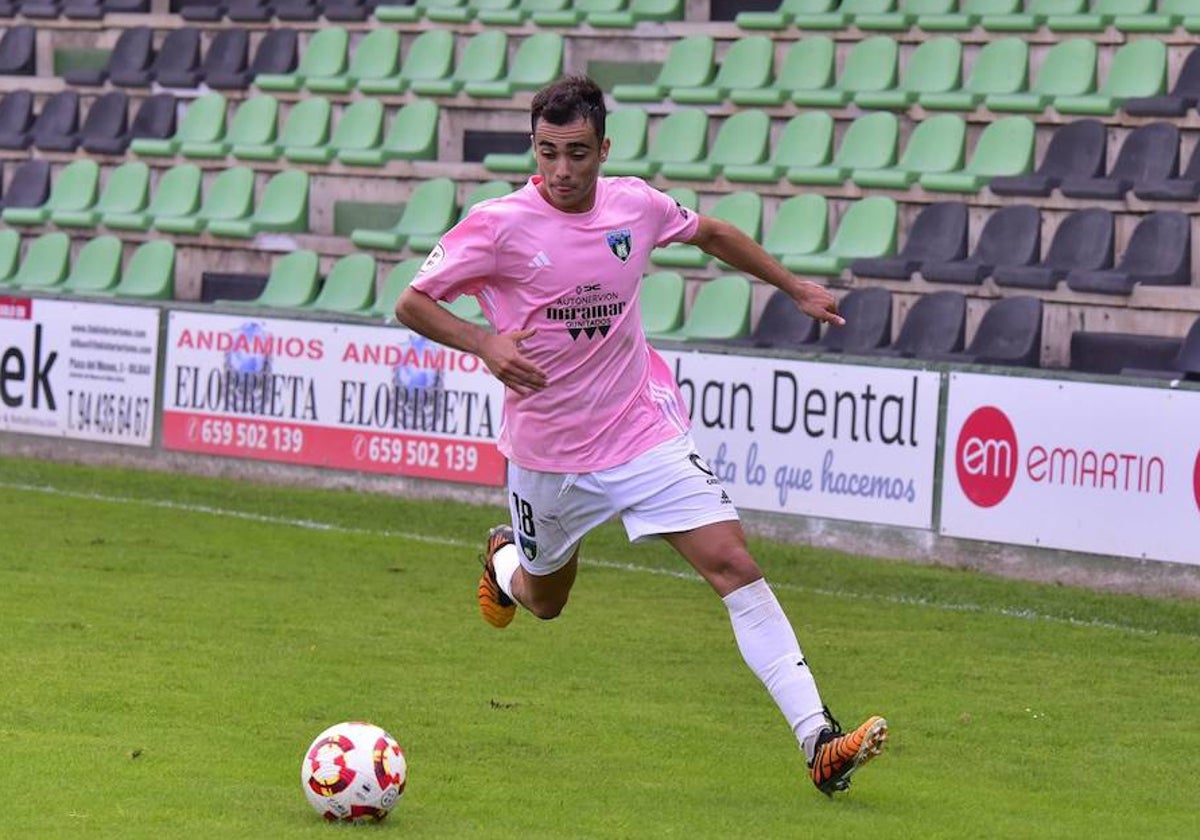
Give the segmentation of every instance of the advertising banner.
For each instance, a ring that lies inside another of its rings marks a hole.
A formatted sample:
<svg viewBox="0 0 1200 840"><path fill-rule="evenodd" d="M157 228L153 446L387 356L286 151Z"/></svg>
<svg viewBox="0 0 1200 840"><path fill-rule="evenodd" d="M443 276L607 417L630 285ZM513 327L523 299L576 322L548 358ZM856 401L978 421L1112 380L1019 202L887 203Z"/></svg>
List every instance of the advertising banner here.
<svg viewBox="0 0 1200 840"><path fill-rule="evenodd" d="M1109 385L956 373L951 376L948 396L941 529L948 536L1193 564L1200 563L1200 393Z"/></svg>
<svg viewBox="0 0 1200 840"><path fill-rule="evenodd" d="M155 402L159 309L65 300L0 296L0 431L71 438L148 447L152 442Z"/></svg>
<svg viewBox="0 0 1200 840"><path fill-rule="evenodd" d="M940 378L935 372L702 353L659 351L675 374L684 398L690 406L694 436L704 458L739 508L920 528L932 528L935 462Z"/></svg>
<svg viewBox="0 0 1200 840"><path fill-rule="evenodd" d="M170 449L497 486L503 483L506 464L495 443L501 419L503 389L477 357L443 347L400 328L264 318L253 315L170 312L163 389L163 447Z"/></svg>

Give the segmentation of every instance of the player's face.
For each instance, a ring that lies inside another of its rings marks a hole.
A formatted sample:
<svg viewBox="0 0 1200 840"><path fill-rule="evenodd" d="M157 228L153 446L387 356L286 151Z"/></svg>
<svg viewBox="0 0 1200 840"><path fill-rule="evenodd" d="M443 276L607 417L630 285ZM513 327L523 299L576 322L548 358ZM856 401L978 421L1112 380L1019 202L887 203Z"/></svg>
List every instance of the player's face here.
<svg viewBox="0 0 1200 840"><path fill-rule="evenodd" d="M533 143L538 173L543 179L538 189L552 205L565 212L587 212L592 208L601 164L608 151L608 139L601 142L592 126L586 119L581 119L565 125L555 125L543 120L538 120L533 137Z"/></svg>

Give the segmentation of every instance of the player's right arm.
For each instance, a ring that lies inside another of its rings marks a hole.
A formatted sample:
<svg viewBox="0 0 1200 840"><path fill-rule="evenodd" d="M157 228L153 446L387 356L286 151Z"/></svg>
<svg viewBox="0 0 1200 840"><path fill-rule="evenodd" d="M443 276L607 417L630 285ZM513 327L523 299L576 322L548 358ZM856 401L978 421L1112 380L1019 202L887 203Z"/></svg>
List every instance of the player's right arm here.
<svg viewBox="0 0 1200 840"><path fill-rule="evenodd" d="M410 286L401 295L397 302L395 312L398 321L406 327L425 336L438 343L478 356L504 385L522 396L543 389L547 381L544 371L524 357L520 350L520 342L536 333L532 329L500 334L496 334L458 317L441 306L427 294Z"/></svg>

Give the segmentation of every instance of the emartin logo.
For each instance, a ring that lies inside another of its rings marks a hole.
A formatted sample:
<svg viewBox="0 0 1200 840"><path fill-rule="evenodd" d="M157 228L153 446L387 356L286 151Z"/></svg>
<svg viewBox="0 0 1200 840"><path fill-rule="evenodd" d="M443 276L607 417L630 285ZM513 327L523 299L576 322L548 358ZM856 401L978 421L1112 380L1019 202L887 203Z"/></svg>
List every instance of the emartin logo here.
<svg viewBox="0 0 1200 840"><path fill-rule="evenodd" d="M980 507L989 508L999 504L1009 493L1015 480L1018 467L1018 445L1014 429L1008 417L998 407L986 406L977 409L968 416L960 431L955 452L955 463L958 480L964 494L972 503Z"/></svg>

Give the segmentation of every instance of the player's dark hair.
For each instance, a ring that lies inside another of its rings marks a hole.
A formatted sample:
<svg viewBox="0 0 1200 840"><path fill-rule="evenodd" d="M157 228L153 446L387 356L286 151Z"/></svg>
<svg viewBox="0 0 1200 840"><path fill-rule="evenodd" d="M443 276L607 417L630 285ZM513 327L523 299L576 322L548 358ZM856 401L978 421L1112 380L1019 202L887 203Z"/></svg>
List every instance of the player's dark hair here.
<svg viewBox="0 0 1200 840"><path fill-rule="evenodd" d="M605 136L606 110L603 92L597 84L586 76L567 76L549 85L537 92L532 101L531 110L531 126L534 133L540 118L554 125L567 125L581 118L586 119L596 132L598 142L602 142Z"/></svg>

